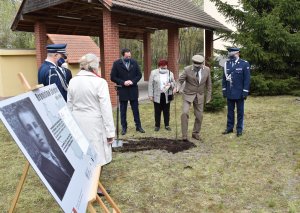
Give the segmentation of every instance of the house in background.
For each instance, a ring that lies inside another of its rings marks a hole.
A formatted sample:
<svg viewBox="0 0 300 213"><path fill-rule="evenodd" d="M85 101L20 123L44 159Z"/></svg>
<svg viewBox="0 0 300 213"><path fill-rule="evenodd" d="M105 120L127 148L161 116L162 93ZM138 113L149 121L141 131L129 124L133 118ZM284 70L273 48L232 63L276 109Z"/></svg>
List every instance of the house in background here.
<svg viewBox="0 0 300 213"><path fill-rule="evenodd" d="M67 51L69 68L72 72L72 76L76 75L79 70L79 61L82 56L88 53L92 53L95 54L100 60L100 49L90 36L65 35L59 34L47 34L48 38L48 44L59 44L63 43L67 44L67 48L66 49Z"/></svg>
<svg viewBox="0 0 300 213"><path fill-rule="evenodd" d="M233 24L229 23L223 15L219 12L218 11L214 3L209 0L204 0L203 3L203 10L208 14L230 30L235 31L236 29L236 28ZM226 50L226 46L232 46L232 43L228 41L224 41L222 38L218 39L220 37L214 33L213 40L214 38L213 48L215 49L222 50ZM226 0L223 2L226 2L232 5L238 6L238 0Z"/></svg>
<svg viewBox="0 0 300 213"><path fill-rule="evenodd" d="M36 61L36 50L32 49L31 50L9 49L0 49L0 97L4 97L13 96L23 93L24 89L17 75L20 72L22 72L31 86L34 86L38 84L37 77L38 69ZM67 43L67 49L69 68L72 72L72 75L75 76L79 70L79 59L84 55L88 53L92 53L96 55L100 60L100 50L96 43L88 36L83 36L47 34L48 38L47 43L50 44Z"/></svg>

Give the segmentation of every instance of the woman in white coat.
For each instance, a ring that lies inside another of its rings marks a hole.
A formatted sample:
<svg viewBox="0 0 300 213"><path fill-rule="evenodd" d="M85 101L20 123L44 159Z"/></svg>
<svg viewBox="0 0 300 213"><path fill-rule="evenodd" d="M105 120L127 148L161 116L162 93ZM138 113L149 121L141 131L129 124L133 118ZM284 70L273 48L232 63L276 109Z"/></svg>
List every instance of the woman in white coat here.
<svg viewBox="0 0 300 213"><path fill-rule="evenodd" d="M85 54L80 60L80 71L76 76L72 78L69 84L67 102L68 107L77 121L79 126L88 140L93 146L98 155L98 169L112 160L112 151L111 144L115 135L115 129L108 85L105 79L101 78L98 74L99 64L99 60L95 54ZM99 178L100 174L98 171L98 177Z"/></svg>

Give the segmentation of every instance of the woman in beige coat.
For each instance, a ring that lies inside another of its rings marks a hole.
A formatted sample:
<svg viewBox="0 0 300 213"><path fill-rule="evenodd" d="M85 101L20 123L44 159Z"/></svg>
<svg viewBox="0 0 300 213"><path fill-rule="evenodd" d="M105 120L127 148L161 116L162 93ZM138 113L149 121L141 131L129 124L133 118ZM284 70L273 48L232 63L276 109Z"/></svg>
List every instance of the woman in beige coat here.
<svg viewBox="0 0 300 213"><path fill-rule="evenodd" d="M169 99L170 95L173 95L173 90L175 87L175 82L173 73L169 70L167 68L168 64L167 60L162 59L158 63L158 67L160 68L151 71L151 74L149 79L148 88L148 95L150 100L154 102L155 125L155 131L159 131L160 128L161 112L163 112L165 128L166 130L171 131L171 129L169 125L170 115L170 104L171 100Z"/></svg>
<svg viewBox="0 0 300 213"><path fill-rule="evenodd" d="M73 115L78 123L79 126L88 140L93 146L98 155L98 168L108 163L112 160L112 153L111 144L115 135L115 129L109 91L107 82L98 75L99 59L93 54L85 54L80 61L80 72L69 82L67 104ZM99 171L98 173L98 179L99 177Z"/></svg>

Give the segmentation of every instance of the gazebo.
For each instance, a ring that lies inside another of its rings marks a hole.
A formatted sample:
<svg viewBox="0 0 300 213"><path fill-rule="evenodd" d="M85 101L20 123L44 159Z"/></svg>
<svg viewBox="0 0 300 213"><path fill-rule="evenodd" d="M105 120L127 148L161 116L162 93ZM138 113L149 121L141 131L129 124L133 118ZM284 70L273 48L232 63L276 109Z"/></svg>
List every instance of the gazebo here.
<svg viewBox="0 0 300 213"><path fill-rule="evenodd" d="M151 42L150 35L157 30L168 29L168 55L169 67L178 78L179 40L179 28L188 27L197 27L205 29L205 58L208 59L212 56L213 48L213 30L224 30L228 31L228 29L192 3L191 0L46 0L23 0L12 26L12 30L34 32L38 67L46 57L45 47L47 43L47 34L85 35L90 36L98 36L100 41L101 68L102 76L108 81L111 96L115 97L116 93L114 89L114 85L110 80L110 72L112 64L120 55L119 39L122 38L143 40L144 52L144 71L145 81L149 76L151 68ZM112 98L112 105L116 104L115 98Z"/></svg>

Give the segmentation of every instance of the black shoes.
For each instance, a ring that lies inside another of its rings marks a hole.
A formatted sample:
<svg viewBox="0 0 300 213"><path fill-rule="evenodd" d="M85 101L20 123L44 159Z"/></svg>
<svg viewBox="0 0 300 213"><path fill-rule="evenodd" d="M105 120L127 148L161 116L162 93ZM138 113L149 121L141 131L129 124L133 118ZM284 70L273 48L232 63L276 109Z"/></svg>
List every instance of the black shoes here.
<svg viewBox="0 0 300 213"><path fill-rule="evenodd" d="M228 134L233 133L233 130L227 130L227 129L223 132L221 133L225 135ZM237 134L237 138L238 137L242 136L242 132L237 132L236 136Z"/></svg>
<svg viewBox="0 0 300 213"><path fill-rule="evenodd" d="M223 132L221 133L225 135L226 134L234 133L233 132L233 130L227 130L227 129Z"/></svg>
<svg viewBox="0 0 300 213"><path fill-rule="evenodd" d="M188 142L188 138L185 136L183 136L182 139L182 141L187 142Z"/></svg>
<svg viewBox="0 0 300 213"><path fill-rule="evenodd" d="M164 128L168 131L171 131L171 128L168 126L167 126Z"/></svg>
<svg viewBox="0 0 300 213"><path fill-rule="evenodd" d="M145 131L141 128L143 127L137 127L136 130L137 131L141 133L145 133Z"/></svg>
<svg viewBox="0 0 300 213"><path fill-rule="evenodd" d="M171 131L171 128L169 126L165 126L165 128L167 131ZM160 127L155 127L154 131L159 131L160 129Z"/></svg>
<svg viewBox="0 0 300 213"><path fill-rule="evenodd" d="M105 196L103 192L101 191L97 191L98 196ZM111 192L111 190L110 189L106 189L106 191L109 195Z"/></svg>
<svg viewBox="0 0 300 213"><path fill-rule="evenodd" d="M192 134L192 138L193 138L200 141L201 139L199 135L200 134Z"/></svg>
<svg viewBox="0 0 300 213"><path fill-rule="evenodd" d="M143 127L137 127L136 130L137 131L141 133L145 133L145 131L141 128ZM122 131L121 134L124 135L127 133L127 129L123 128L122 127Z"/></svg>

